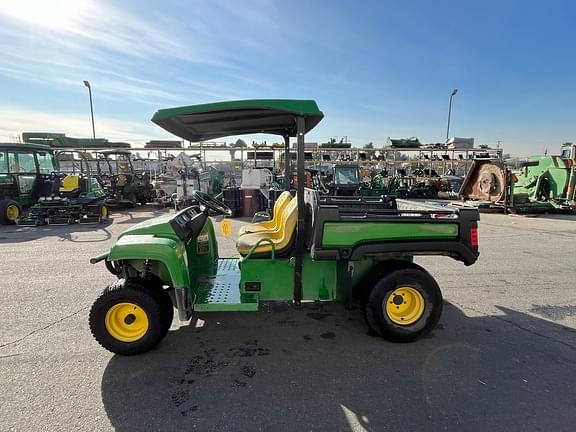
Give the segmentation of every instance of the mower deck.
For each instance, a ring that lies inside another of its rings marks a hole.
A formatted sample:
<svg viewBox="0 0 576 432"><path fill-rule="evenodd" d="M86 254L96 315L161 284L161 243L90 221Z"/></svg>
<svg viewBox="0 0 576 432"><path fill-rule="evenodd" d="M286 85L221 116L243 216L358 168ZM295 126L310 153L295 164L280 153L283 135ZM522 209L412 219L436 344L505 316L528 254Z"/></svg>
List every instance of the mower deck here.
<svg viewBox="0 0 576 432"><path fill-rule="evenodd" d="M258 311L258 294L244 294L240 292L240 283L241 275L239 265L239 259L235 258L218 259L218 267L216 276L212 278L206 278L199 280L199 290L197 298L194 305L194 310L202 312L211 311Z"/></svg>

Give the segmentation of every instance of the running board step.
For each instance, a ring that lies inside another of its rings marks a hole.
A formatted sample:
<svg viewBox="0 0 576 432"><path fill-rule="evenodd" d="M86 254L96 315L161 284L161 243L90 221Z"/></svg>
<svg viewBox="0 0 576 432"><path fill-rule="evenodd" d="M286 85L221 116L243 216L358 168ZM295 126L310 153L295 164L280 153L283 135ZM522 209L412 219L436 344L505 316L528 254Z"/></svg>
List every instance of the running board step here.
<svg viewBox="0 0 576 432"><path fill-rule="evenodd" d="M220 259L218 263L218 268L217 275L212 278L206 278L199 280L199 293L194 306L194 310L199 312L218 311L258 311L258 293L240 293L240 270L238 266L238 259Z"/></svg>

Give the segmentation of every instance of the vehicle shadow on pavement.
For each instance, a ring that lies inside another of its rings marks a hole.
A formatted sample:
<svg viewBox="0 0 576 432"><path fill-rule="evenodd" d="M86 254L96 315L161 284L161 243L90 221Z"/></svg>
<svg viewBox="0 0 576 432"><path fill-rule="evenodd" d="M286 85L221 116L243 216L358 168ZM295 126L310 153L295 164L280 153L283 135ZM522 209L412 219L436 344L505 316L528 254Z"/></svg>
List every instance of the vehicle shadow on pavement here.
<svg viewBox="0 0 576 432"><path fill-rule="evenodd" d="M296 309L288 305L269 305L259 313L218 313L201 315L205 325L198 329L194 325L171 332L155 351L134 357L113 356L105 370L101 385L103 404L112 424L118 431L153 430L232 430L325 431L442 430L508 431L513 430L572 430L576 420L576 367L576 330L500 306L498 314L487 316L467 310L468 317L456 306L446 303L442 321L432 335L412 344L394 344L368 335L360 311L350 311L337 304L322 306L312 304Z"/></svg>

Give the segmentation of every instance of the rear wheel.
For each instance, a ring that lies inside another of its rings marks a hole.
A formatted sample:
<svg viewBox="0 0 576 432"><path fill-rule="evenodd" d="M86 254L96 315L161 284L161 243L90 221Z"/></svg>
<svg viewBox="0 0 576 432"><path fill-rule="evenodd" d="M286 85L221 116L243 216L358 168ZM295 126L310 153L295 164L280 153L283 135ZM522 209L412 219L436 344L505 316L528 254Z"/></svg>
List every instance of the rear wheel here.
<svg viewBox="0 0 576 432"><path fill-rule="evenodd" d="M105 289L90 309L89 323L92 334L103 347L112 352L121 355L134 355L146 352L154 348L161 340L165 336L166 318L163 313L163 307L154 289L139 281L121 279Z"/></svg>
<svg viewBox="0 0 576 432"><path fill-rule="evenodd" d="M365 306L366 320L373 331L381 337L394 342L408 342L416 340L426 335L438 324L442 311L442 297L440 289L433 277L423 269L415 265L409 268L395 270L382 276L373 286Z"/></svg>
<svg viewBox="0 0 576 432"><path fill-rule="evenodd" d="M0 201L0 223L4 225L12 225L16 223L17 219L21 216L22 212L21 206L14 200L7 199Z"/></svg>

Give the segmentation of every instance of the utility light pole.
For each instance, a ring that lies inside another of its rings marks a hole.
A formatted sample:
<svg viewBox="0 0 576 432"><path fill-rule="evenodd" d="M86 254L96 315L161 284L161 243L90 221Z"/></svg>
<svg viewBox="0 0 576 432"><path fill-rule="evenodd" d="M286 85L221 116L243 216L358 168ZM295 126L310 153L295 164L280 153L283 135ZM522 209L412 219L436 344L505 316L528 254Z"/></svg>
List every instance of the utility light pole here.
<svg viewBox="0 0 576 432"><path fill-rule="evenodd" d="M94 116L93 107L92 95L91 86L89 82L90 81L85 80L83 82L86 87L88 88L89 94L90 105L91 117L93 136L94 141L96 137L95 134Z"/></svg>
<svg viewBox="0 0 576 432"><path fill-rule="evenodd" d="M453 89L453 91L451 93L449 100L449 104L448 119L446 137L446 142L447 142L449 138L450 124L451 116L452 100L453 96L457 95L458 89Z"/></svg>

